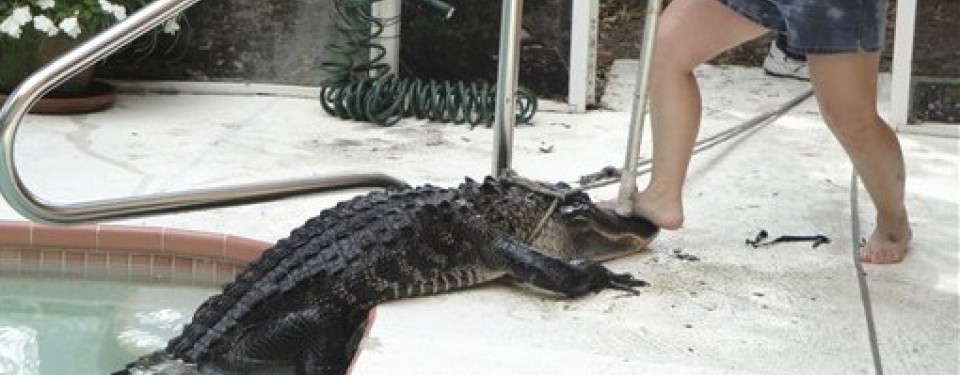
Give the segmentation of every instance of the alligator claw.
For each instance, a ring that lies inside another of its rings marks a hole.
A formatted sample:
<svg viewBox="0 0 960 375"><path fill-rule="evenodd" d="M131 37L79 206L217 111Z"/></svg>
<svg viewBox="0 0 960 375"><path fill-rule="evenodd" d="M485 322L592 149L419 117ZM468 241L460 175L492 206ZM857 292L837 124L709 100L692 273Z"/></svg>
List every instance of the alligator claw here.
<svg viewBox="0 0 960 375"><path fill-rule="evenodd" d="M610 270L601 264L589 261L580 261L573 263L575 267L579 268L584 272L590 275L593 281L589 291L596 292L606 289L614 289L637 294L640 292L635 288L644 287L649 285L646 281L638 279L629 273L616 273Z"/></svg>
<svg viewBox="0 0 960 375"><path fill-rule="evenodd" d="M608 276L606 288L620 290L632 293L633 294L639 294L639 291L635 288L649 286L649 282L635 278L631 273L614 273L610 272Z"/></svg>

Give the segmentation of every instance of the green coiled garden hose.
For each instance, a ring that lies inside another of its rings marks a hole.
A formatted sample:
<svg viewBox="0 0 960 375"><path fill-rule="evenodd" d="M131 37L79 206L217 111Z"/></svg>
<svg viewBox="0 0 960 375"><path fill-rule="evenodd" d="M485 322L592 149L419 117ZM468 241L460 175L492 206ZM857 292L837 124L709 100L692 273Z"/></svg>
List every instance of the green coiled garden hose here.
<svg viewBox="0 0 960 375"><path fill-rule="evenodd" d="M489 125L493 122L496 104L496 86L484 83L471 83L429 80L402 77L390 72L389 66L381 61L386 52L384 47L373 41L382 33L385 22L395 22L372 16L369 11L372 4L381 0L336 0L334 3L341 17L341 22L337 24L337 29L347 40L342 44L330 44L326 46L327 51L339 57L340 61L323 63L321 68L331 76L321 85L321 105L328 114L345 119L367 121L386 126L394 125L401 119L407 117L459 124ZM532 93L521 88L517 94L516 114L518 123L528 123L537 110L537 97ZM354 60L366 51L375 51L375 56Z"/></svg>

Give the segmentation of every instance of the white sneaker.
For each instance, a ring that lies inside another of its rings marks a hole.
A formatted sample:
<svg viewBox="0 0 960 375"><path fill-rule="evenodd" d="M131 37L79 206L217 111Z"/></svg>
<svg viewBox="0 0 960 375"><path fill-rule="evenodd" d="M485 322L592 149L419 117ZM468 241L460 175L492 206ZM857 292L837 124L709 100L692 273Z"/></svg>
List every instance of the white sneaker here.
<svg viewBox="0 0 960 375"><path fill-rule="evenodd" d="M763 64L763 68L766 73L773 76L780 77L790 78L807 81L809 80L809 71L806 61L802 61L796 60L788 56L781 50L777 47L775 41L772 42Z"/></svg>

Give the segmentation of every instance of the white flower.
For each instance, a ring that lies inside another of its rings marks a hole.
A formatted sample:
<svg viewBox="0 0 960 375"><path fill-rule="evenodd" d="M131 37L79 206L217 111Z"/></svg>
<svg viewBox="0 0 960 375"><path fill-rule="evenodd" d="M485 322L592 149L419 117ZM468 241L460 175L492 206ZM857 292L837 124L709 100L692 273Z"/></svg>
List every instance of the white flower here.
<svg viewBox="0 0 960 375"><path fill-rule="evenodd" d="M22 26L32 21L32 16L30 10L28 6L22 6L15 9L14 10L9 18L19 26Z"/></svg>
<svg viewBox="0 0 960 375"><path fill-rule="evenodd" d="M47 34L47 36L54 36L58 34L59 30L52 20L47 17L43 15L33 17L33 22L34 26L37 30Z"/></svg>
<svg viewBox="0 0 960 375"><path fill-rule="evenodd" d="M36 4L41 10L44 10L52 8L56 5L54 0L38 0Z"/></svg>
<svg viewBox="0 0 960 375"><path fill-rule="evenodd" d="M172 17L164 22L163 27L163 32L169 34L174 34L180 30L180 26L177 22L177 17Z"/></svg>
<svg viewBox="0 0 960 375"><path fill-rule="evenodd" d="M99 0L99 4L102 9L106 12L111 13L118 21L126 18L126 9L121 5L114 4L107 0Z"/></svg>
<svg viewBox="0 0 960 375"><path fill-rule="evenodd" d="M33 17L32 17L28 6L22 6L13 10L13 11L0 25L0 32L8 35L16 39L20 38L22 31L22 26L32 21Z"/></svg>
<svg viewBox="0 0 960 375"><path fill-rule="evenodd" d="M14 21L12 16L6 18L3 22L0 22L0 33L6 34L15 39L19 39L21 35L21 25Z"/></svg>
<svg viewBox="0 0 960 375"><path fill-rule="evenodd" d="M65 19L60 22L58 26L64 33L68 35L72 38L76 38L82 31L79 24L76 15Z"/></svg>
<svg viewBox="0 0 960 375"><path fill-rule="evenodd" d="M116 5L112 8L111 12L118 21L121 21L125 19L127 15L125 7L124 7L120 5Z"/></svg>

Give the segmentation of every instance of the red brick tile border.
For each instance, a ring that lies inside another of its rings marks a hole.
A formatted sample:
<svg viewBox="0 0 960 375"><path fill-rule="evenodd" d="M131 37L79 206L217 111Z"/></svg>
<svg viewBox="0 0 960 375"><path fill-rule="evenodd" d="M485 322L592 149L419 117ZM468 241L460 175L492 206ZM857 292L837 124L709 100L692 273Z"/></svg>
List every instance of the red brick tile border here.
<svg viewBox="0 0 960 375"><path fill-rule="evenodd" d="M236 236L170 228L109 225L52 226L22 221L0 220L0 276L81 278L85 279L201 285L218 285L229 280L272 244Z"/></svg>

